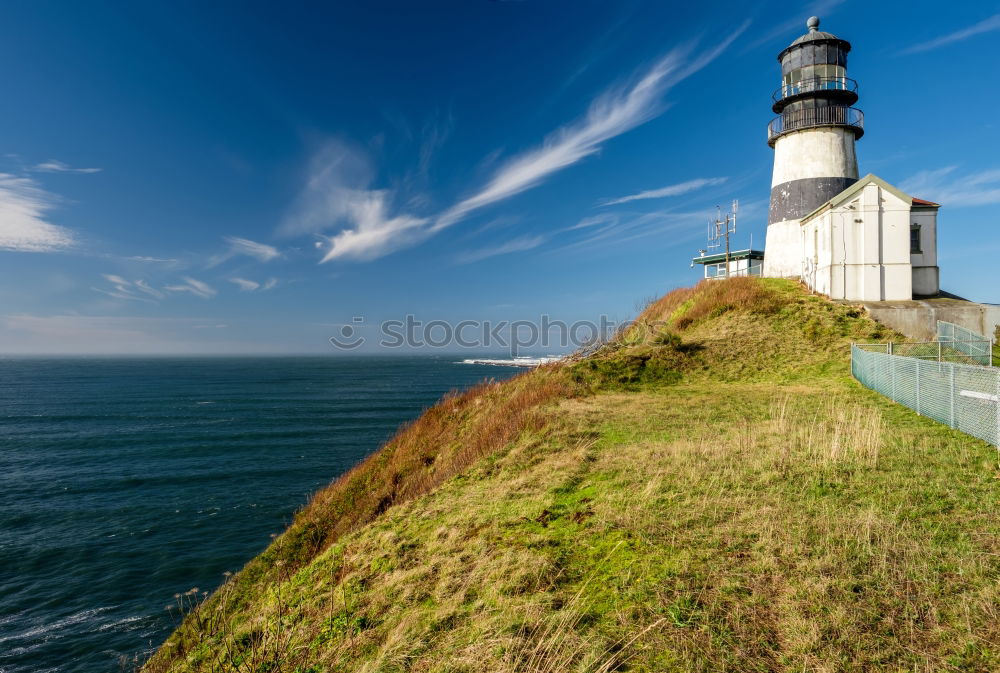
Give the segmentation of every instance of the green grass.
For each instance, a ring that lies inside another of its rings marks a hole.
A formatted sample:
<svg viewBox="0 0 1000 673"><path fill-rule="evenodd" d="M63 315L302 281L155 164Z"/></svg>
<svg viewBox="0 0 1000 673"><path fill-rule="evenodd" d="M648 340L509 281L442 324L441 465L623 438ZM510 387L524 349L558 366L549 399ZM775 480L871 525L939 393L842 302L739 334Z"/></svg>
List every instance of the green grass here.
<svg viewBox="0 0 1000 673"><path fill-rule="evenodd" d="M631 332L588 358L455 399L390 442L389 452L318 498L283 537L202 605L146 667L152 671L747 671L992 670L1000 668L1000 481L996 449L916 415L855 383L849 376L847 346L852 339L869 341L889 334L854 308L807 295L791 282L740 280L674 292L650 307ZM342 509L361 478L371 488L387 482L414 485L348 526L320 520ZM420 477L426 461L400 462L402 453L420 454L441 465L461 448L470 457L441 481ZM310 524L324 529L323 542L303 552L298 531ZM508 404L517 423L496 425ZM536 385L548 392L526 397Z"/></svg>

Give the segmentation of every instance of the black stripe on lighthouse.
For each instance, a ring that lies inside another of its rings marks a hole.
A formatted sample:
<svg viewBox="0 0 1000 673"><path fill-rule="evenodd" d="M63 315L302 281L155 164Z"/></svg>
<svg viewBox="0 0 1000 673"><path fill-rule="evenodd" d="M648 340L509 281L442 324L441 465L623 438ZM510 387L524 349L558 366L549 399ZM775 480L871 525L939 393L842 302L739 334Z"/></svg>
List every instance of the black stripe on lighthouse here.
<svg viewBox="0 0 1000 673"><path fill-rule="evenodd" d="M814 210L855 183L858 178L848 177L821 177L799 179L781 183L771 189L768 224L789 220L800 219Z"/></svg>

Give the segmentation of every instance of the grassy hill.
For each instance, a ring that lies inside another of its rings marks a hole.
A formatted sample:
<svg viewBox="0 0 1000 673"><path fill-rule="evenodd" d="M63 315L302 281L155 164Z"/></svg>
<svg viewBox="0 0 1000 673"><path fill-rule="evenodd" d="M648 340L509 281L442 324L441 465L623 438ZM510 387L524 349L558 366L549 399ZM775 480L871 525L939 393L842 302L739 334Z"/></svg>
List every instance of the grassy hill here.
<svg viewBox="0 0 1000 673"><path fill-rule="evenodd" d="M655 303L612 343L583 359L531 371L504 383L489 383L443 400L362 464L320 493L270 547L207 599L191 593L178 599L189 611L183 624L144 668L149 673L172 671L322 672L345 671L829 671L1000 670L1000 469L995 448L918 416L857 385L849 376L849 342L883 339L889 334L855 308L808 295L791 282L735 279L674 291Z"/></svg>

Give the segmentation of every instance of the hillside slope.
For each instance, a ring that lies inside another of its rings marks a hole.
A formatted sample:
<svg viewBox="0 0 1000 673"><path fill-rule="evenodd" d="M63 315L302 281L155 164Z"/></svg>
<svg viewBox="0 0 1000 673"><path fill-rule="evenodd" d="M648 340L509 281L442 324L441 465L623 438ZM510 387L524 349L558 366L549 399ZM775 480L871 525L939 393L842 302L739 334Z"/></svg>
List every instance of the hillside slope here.
<svg viewBox="0 0 1000 673"><path fill-rule="evenodd" d="M1000 490L996 449L899 407L856 384L848 374L849 341L885 338L886 331L853 308L807 295L790 282L735 279L675 291L654 304L617 341L576 362L538 369L501 384L487 384L442 402L317 497L274 544L202 604L191 594L180 601L194 606L180 628L145 666L146 671L671 671L991 670L1000 667Z"/></svg>

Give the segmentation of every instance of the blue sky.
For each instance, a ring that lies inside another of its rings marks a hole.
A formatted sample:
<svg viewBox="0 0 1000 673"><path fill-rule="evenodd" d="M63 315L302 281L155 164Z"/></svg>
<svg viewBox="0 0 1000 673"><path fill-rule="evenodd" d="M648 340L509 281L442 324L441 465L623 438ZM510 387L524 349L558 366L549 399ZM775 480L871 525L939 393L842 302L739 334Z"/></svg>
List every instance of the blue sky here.
<svg viewBox="0 0 1000 673"><path fill-rule="evenodd" d="M361 332L410 313L420 320L508 320L629 318L641 300L698 280L690 264L716 205L741 200L739 244L763 245L772 156L765 141L771 93L780 82L776 53L804 31L807 16L820 14L823 28L853 42L848 74L858 80L867 131L858 146L861 173L873 172L919 197L940 201L940 259L943 288L977 301L1000 301L993 260L1000 251L999 87L990 49L1000 37L1000 4L915 2L709 3L466 0L423 2L374 0L362 3L167 2L6 3L0 23L0 73L6 92L0 127L0 353L331 353L328 337L359 316Z"/></svg>

